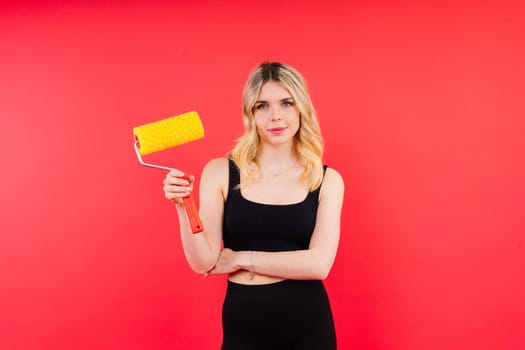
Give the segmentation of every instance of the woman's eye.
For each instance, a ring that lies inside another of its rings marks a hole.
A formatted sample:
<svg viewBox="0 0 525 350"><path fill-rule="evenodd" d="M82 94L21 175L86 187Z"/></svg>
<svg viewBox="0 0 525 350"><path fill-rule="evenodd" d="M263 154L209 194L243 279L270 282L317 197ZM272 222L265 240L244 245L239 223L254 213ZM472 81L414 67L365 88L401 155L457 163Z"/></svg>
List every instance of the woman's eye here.
<svg viewBox="0 0 525 350"><path fill-rule="evenodd" d="M292 101L283 101L282 104L283 107L290 107L294 105Z"/></svg>
<svg viewBox="0 0 525 350"><path fill-rule="evenodd" d="M255 107L256 110L266 110L268 108L268 104L260 103L262 104L257 104Z"/></svg>

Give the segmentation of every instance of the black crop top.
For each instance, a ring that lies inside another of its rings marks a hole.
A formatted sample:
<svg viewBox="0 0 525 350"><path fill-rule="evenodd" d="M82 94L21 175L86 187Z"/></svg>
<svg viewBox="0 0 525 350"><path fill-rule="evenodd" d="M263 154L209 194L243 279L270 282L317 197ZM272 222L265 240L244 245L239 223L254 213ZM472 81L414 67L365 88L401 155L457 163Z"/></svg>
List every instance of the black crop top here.
<svg viewBox="0 0 525 350"><path fill-rule="evenodd" d="M233 161L229 158L229 186L224 208L223 237L225 248L229 248L235 251L244 250L267 251L286 251L307 249L315 226L320 188L308 193L307 197L299 203L287 204L264 204L251 201L246 199L242 196L241 191L237 186L240 182L239 170Z"/></svg>

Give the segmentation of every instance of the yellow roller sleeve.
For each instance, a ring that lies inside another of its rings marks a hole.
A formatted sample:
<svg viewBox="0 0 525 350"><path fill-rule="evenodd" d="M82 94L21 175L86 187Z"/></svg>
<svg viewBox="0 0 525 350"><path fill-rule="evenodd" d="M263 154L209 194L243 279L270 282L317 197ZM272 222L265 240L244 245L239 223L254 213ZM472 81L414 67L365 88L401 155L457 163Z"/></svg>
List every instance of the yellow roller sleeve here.
<svg viewBox="0 0 525 350"><path fill-rule="evenodd" d="M193 111L165 119L133 128L133 132L139 143L139 151L141 155L144 155L167 149L175 146L190 142L204 137L204 131L202 123L197 112Z"/></svg>

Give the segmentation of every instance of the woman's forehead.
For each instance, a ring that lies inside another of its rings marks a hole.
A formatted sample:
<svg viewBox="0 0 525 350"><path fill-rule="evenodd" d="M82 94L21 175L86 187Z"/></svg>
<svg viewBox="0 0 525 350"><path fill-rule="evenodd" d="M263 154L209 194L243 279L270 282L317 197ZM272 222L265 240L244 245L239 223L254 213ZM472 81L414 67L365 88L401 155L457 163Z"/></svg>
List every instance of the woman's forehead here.
<svg viewBox="0 0 525 350"><path fill-rule="evenodd" d="M258 98L258 100L280 100L288 98L293 98L289 91L285 88L279 83L274 81L267 81L261 88Z"/></svg>

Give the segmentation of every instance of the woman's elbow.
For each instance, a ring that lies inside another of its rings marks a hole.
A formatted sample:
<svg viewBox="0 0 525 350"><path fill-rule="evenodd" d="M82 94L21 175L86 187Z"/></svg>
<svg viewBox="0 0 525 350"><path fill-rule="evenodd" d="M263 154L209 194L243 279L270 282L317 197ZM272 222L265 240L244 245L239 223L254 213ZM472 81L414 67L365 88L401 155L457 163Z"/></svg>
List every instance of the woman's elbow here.
<svg viewBox="0 0 525 350"><path fill-rule="evenodd" d="M314 270L315 270L313 278L319 280L324 280L328 277L332 267L332 262L326 261L323 261L319 262Z"/></svg>
<svg viewBox="0 0 525 350"><path fill-rule="evenodd" d="M205 274L214 268L216 260L211 259L213 260L208 261L196 262L187 261L191 269L196 273L201 275Z"/></svg>
<svg viewBox="0 0 525 350"><path fill-rule="evenodd" d="M324 280L329 276L330 270L331 269L323 269L319 271L317 280Z"/></svg>
<svg viewBox="0 0 525 350"><path fill-rule="evenodd" d="M203 268L199 266L196 266L190 265L191 270L197 274L202 275L206 273L207 271Z"/></svg>
<svg viewBox="0 0 525 350"><path fill-rule="evenodd" d="M191 265L190 263L190 267L196 274L203 275L212 270L214 266L202 265Z"/></svg>

